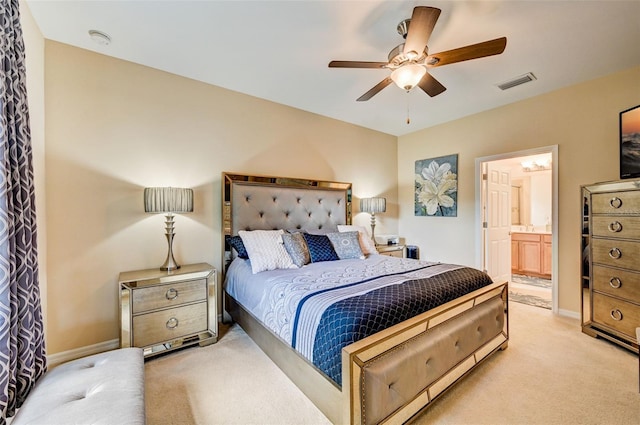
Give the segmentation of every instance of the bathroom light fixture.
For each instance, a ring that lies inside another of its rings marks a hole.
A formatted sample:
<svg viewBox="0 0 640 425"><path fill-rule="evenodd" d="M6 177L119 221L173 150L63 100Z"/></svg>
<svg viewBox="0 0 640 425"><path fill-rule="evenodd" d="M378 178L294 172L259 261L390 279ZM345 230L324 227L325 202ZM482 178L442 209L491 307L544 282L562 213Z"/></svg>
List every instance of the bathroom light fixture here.
<svg viewBox="0 0 640 425"><path fill-rule="evenodd" d="M168 271L180 268L173 256L172 246L174 235L174 213L184 213L193 212L193 190L186 188L159 187L144 188L144 204L145 212L150 213L165 213L166 235L168 246L168 253L165 261L159 270Z"/></svg>
<svg viewBox="0 0 640 425"><path fill-rule="evenodd" d="M521 165L524 172L529 172L549 170L551 169L551 163L549 159L543 159L545 160L525 161L521 162Z"/></svg>
<svg viewBox="0 0 640 425"><path fill-rule="evenodd" d="M101 31L95 30L89 30L88 33L92 41L102 46L106 46L110 44L111 42L111 37L107 34Z"/></svg>
<svg viewBox="0 0 640 425"><path fill-rule="evenodd" d="M375 226L375 213L386 212L386 198L380 197L374 197L372 198L362 198L360 201L360 210L371 214L371 237L375 244L375 238L374 234Z"/></svg>

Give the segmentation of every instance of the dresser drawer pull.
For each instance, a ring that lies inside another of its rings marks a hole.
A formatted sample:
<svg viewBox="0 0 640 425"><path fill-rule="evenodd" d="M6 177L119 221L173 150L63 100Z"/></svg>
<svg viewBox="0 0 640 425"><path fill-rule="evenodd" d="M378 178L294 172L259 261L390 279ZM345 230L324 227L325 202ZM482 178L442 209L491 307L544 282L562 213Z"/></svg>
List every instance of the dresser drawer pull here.
<svg viewBox="0 0 640 425"><path fill-rule="evenodd" d="M613 259L617 259L621 258L622 254L621 250L617 248L613 248L609 250L609 256Z"/></svg>
<svg viewBox="0 0 640 425"><path fill-rule="evenodd" d="M169 329L174 329L178 327L179 321L175 317L171 317L166 323L166 328Z"/></svg>
<svg viewBox="0 0 640 425"><path fill-rule="evenodd" d="M166 293L165 295L167 300L173 300L177 298L178 296L178 290L174 289L175 288L170 288Z"/></svg>
<svg viewBox="0 0 640 425"><path fill-rule="evenodd" d="M611 287L616 289L620 288L622 284L621 280L617 277L612 277L609 282Z"/></svg>
<svg viewBox="0 0 640 425"><path fill-rule="evenodd" d="M619 208L622 206L622 201L621 199L617 197L612 197L609 202L611 207L618 209Z"/></svg>
<svg viewBox="0 0 640 425"><path fill-rule="evenodd" d="M608 226L608 229L609 231L614 233L621 232L622 230L622 225L620 222L616 221L613 221L615 222L611 222Z"/></svg>
<svg viewBox="0 0 640 425"><path fill-rule="evenodd" d="M623 317L622 313L620 310L616 309L617 310L611 310L610 315L614 321L621 321Z"/></svg>

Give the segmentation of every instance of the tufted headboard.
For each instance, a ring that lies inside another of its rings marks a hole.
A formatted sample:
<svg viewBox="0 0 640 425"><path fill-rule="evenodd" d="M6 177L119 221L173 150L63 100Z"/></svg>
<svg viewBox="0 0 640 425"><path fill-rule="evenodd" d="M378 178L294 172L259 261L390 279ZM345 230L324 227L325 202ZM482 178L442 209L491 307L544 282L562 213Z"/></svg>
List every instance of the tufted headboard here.
<svg viewBox="0 0 640 425"><path fill-rule="evenodd" d="M293 230L336 230L338 224L351 224L351 184L337 182L280 177L242 175L224 172L222 176L222 199L223 266L224 270L231 259L231 252L226 240L228 236L237 235L239 230L274 230L278 229Z"/></svg>

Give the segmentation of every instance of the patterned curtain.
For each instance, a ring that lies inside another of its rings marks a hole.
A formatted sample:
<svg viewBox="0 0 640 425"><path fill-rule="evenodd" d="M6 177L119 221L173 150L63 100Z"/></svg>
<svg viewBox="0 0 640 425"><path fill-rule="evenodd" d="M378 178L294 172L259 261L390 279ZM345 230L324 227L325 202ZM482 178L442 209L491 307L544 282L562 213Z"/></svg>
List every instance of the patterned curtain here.
<svg viewBox="0 0 640 425"><path fill-rule="evenodd" d="M0 0L0 410L0 424L4 424L22 404L37 380L46 370L43 323L38 282L38 271L32 152L26 89L25 55L23 38L19 18L19 0Z"/></svg>

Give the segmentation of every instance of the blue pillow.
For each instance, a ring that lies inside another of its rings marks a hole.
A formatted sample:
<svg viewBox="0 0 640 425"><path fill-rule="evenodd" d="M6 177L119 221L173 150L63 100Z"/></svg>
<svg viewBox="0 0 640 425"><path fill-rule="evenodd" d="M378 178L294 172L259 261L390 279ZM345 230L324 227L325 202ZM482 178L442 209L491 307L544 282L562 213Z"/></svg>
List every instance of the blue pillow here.
<svg viewBox="0 0 640 425"><path fill-rule="evenodd" d="M234 236L232 237L228 237L228 242L231 247L237 252L237 256L243 259L248 259L249 257L243 242L240 236Z"/></svg>
<svg viewBox="0 0 640 425"><path fill-rule="evenodd" d="M331 261L340 260L329 238L325 235L316 235L305 233L303 235L309 251L310 257L312 263L326 261Z"/></svg>
<svg viewBox="0 0 640 425"><path fill-rule="evenodd" d="M347 232L340 232L328 233L327 236L330 240L337 254L340 259L350 259L355 258L360 259L364 259L365 257L361 249L359 241L359 235L358 231L351 231Z"/></svg>

